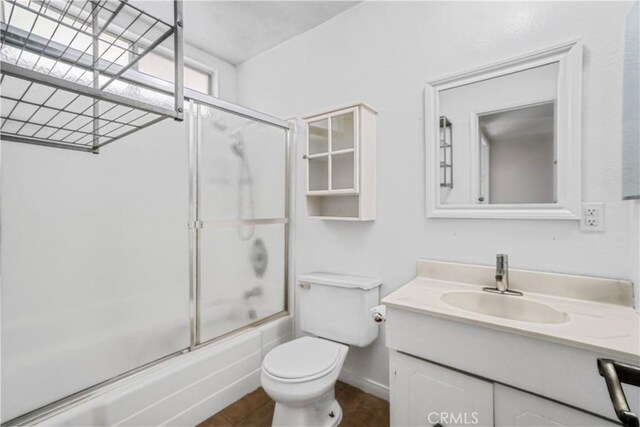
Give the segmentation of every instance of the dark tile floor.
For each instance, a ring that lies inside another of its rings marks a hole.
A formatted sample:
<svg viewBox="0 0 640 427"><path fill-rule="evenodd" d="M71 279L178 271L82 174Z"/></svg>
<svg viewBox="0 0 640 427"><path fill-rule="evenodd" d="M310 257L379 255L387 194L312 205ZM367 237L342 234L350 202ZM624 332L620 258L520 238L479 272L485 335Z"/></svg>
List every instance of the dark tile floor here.
<svg viewBox="0 0 640 427"><path fill-rule="evenodd" d="M389 403L386 401L339 381L336 385L336 397L343 410L343 418L340 427L389 427ZM270 427L275 404L263 390L260 388L227 407L202 423L197 427Z"/></svg>

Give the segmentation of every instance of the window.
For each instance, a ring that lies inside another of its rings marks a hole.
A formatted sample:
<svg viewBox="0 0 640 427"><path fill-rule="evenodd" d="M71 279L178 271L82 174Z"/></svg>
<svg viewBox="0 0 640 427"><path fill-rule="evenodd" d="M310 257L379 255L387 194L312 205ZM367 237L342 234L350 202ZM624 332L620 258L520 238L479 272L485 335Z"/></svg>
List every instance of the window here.
<svg viewBox="0 0 640 427"><path fill-rule="evenodd" d="M55 25L61 20L68 25L77 25L72 14L64 15L57 9L46 4L43 14L45 18L39 17L35 11L28 8L15 6L3 0L0 6L0 16L5 17L11 16L11 22L13 27L39 37L48 46L69 47L69 51L86 52L91 53L90 47L93 41L90 35L84 32L76 33L63 25ZM100 59L125 67L136 57L133 50L140 55L146 47L138 43L133 48L133 42L124 38L121 30L119 36L104 31L100 36L99 47L99 55ZM167 49L159 46L139 60L136 66L138 71L173 83L174 77L173 54ZM184 87L206 94L217 96L217 75L215 71L190 59L185 58L184 73ZM41 68L54 67L58 61L44 59L39 61ZM80 8L77 12L82 19L86 19L88 9ZM90 71L81 71L83 76L91 76ZM116 66L108 70L114 72Z"/></svg>
<svg viewBox="0 0 640 427"><path fill-rule="evenodd" d="M85 7L74 6L65 6L65 13L48 3L44 3L40 6L30 4L18 6L3 0L0 9L3 25L9 20L12 28L27 33L22 37L40 41L46 47L62 49L64 53L76 52L81 55L92 53L91 47L93 40L90 34L90 23L86 23L90 9ZM124 67L131 61L129 55L131 46L131 42L118 35L105 31L100 34L98 45L98 54L100 59L117 64ZM35 58L41 65L40 69L46 68L45 64L53 65L58 61ZM24 46L18 46L17 49L24 50ZM68 11L73 7L77 10Z"/></svg>
<svg viewBox="0 0 640 427"><path fill-rule="evenodd" d="M153 51L146 54L137 64L138 71L174 83L174 64L171 58L160 53ZM214 90L214 85L215 71L205 71L201 68L193 65L191 61L185 59L184 72L184 87L203 93L211 95L217 95Z"/></svg>

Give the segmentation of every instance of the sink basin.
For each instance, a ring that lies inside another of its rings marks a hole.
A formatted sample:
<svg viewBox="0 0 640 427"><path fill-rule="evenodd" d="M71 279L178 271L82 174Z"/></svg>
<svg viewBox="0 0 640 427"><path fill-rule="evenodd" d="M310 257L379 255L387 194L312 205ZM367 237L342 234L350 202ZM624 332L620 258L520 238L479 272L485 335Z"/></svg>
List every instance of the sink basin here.
<svg viewBox="0 0 640 427"><path fill-rule="evenodd" d="M537 323L563 323L569 321L569 315L546 304L526 299L521 296L510 296L483 292L465 291L456 291L454 292L448 292L442 295L442 300L447 304L470 312L513 320Z"/></svg>

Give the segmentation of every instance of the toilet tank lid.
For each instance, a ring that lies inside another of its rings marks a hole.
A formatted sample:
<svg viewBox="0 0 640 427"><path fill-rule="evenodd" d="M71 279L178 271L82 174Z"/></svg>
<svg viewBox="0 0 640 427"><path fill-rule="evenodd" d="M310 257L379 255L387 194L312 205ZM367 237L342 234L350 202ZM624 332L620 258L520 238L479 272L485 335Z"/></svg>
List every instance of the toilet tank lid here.
<svg viewBox="0 0 640 427"><path fill-rule="evenodd" d="M300 283L316 284L348 288L357 288L367 290L373 289L379 287L382 283L380 279L367 277L344 275L332 273L318 272L304 274L297 276Z"/></svg>

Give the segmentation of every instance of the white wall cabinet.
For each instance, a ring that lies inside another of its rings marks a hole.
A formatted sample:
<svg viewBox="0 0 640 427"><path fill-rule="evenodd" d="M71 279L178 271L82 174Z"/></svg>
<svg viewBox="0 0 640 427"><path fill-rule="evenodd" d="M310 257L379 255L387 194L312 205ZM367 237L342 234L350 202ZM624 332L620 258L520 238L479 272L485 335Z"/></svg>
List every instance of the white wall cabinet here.
<svg viewBox="0 0 640 427"><path fill-rule="evenodd" d="M307 211L309 216L315 218L338 220L366 221L375 219L376 207L376 111L363 103L352 106L333 111L306 117L307 129L306 159L307 167L306 181Z"/></svg>
<svg viewBox="0 0 640 427"><path fill-rule="evenodd" d="M435 364L395 351L390 351L390 390L391 426L469 426L524 427L593 426L606 427L619 425L605 419L544 398Z"/></svg>

